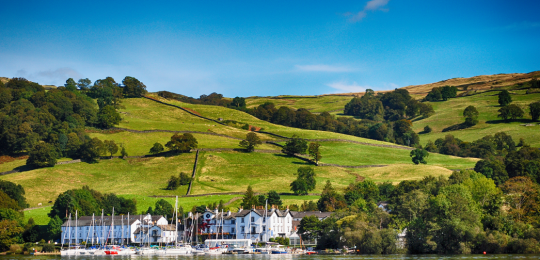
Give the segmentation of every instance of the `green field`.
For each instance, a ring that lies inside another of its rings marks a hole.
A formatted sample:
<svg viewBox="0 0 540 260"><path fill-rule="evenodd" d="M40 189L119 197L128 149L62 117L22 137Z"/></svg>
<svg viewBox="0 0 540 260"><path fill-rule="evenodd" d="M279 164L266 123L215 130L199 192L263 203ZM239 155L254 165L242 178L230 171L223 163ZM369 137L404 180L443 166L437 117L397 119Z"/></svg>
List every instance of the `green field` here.
<svg viewBox="0 0 540 260"><path fill-rule="evenodd" d="M282 106L290 107L295 109L304 108L308 110L313 113L329 112L330 111L343 110L345 106L353 97L351 96L319 96L316 98L288 97L273 98L261 97L251 97L246 99L246 104L248 108L253 108L258 106L266 102L273 102L277 109Z"/></svg>
<svg viewBox="0 0 540 260"><path fill-rule="evenodd" d="M442 102L430 102L433 106L435 111L434 115L428 118L414 121L412 129L416 132L421 132L427 124L434 130L430 134L420 134L421 142L423 145L429 140L435 141L438 138L444 138L445 135L451 134L460 139L466 141L473 141L481 138L487 135L492 135L498 132L504 132L512 136L516 144L521 137L529 144L533 146L540 146L540 126L535 122L531 122L528 108L528 104L533 102L540 101L540 93L526 94L523 89L518 91L510 91L512 95L513 104L519 105L525 112L524 119L517 122L505 122L497 117L499 108L497 92L486 92L481 94L465 97L455 98ZM475 106L479 112L479 123L473 127L456 131L442 132L444 128L464 122L463 111L469 105ZM521 126L527 123L534 123L536 126Z"/></svg>

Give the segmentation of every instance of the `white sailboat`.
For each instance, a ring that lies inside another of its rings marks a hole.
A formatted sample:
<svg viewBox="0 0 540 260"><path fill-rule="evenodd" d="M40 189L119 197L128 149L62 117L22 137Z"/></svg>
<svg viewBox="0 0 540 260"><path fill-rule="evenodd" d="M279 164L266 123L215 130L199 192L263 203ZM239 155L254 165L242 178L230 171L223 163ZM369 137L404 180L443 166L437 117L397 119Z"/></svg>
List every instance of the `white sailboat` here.
<svg viewBox="0 0 540 260"><path fill-rule="evenodd" d="M192 253L192 247L189 245L183 244L179 246L178 243L178 196L176 196L175 211L174 215L173 213L173 218L176 222L175 227L175 242L174 240L175 245L174 248L169 248L165 249L165 254L168 255L188 255Z"/></svg>

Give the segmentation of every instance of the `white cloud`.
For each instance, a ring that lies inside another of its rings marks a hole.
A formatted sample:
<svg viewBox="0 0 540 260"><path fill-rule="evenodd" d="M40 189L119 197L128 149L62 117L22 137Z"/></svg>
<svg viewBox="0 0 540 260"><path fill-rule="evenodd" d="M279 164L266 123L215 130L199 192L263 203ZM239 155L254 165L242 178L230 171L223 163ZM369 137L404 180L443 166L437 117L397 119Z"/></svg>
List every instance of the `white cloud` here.
<svg viewBox="0 0 540 260"><path fill-rule="evenodd" d="M339 81L337 82L333 82L326 85L337 90L340 90L336 92L363 92L367 89L373 87L367 86L363 86L359 85L355 82L354 82L351 84L345 81Z"/></svg>
<svg viewBox="0 0 540 260"><path fill-rule="evenodd" d="M337 66L325 65L322 64L318 65L295 65L296 68L301 71L312 72L350 72L356 70L354 69L349 67L343 66Z"/></svg>
<svg viewBox="0 0 540 260"><path fill-rule="evenodd" d="M367 15L367 11L375 11L379 10L384 11L388 11L388 9L383 8L388 4L389 0L372 0L367 2L362 11L359 12L355 14L353 14L349 12L344 15L347 16L352 16L350 19L351 22L356 22L360 21Z"/></svg>

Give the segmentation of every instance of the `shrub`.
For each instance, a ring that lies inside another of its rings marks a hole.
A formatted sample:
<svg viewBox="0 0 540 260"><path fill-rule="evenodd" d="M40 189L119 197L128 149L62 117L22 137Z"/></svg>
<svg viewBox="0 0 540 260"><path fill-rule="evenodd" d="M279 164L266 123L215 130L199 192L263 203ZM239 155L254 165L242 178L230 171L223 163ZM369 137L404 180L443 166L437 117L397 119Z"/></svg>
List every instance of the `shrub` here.
<svg viewBox="0 0 540 260"><path fill-rule="evenodd" d="M428 125L427 124L424 128L423 134L424 133L428 133L432 132L432 128Z"/></svg>
<svg viewBox="0 0 540 260"><path fill-rule="evenodd" d="M42 248L42 251L45 252L53 252L55 251L55 247L54 244L44 244Z"/></svg>

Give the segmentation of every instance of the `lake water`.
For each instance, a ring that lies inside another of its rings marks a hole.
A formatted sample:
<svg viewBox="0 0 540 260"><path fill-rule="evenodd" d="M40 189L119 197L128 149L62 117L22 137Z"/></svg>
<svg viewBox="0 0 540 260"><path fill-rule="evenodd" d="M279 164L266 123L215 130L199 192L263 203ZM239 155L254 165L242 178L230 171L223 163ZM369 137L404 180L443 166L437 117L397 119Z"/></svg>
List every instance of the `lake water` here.
<svg viewBox="0 0 540 260"><path fill-rule="evenodd" d="M493 259L502 260L540 260L540 255L497 255L492 255L310 255L312 256L304 255L226 255L204 256L75 256L36 256L12 255L0 256L0 260L45 260L54 259L99 260L108 260L112 259L119 260L155 260L178 259L191 259L195 260L202 259L220 259L218 260L236 259L240 260L245 259L261 259L276 260L280 259L303 260L326 260L333 259L346 260L350 259L359 260L440 260L438 259L447 260L453 259L466 260L489 260Z"/></svg>

